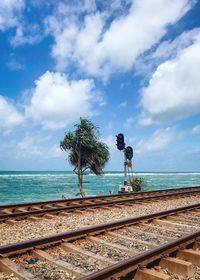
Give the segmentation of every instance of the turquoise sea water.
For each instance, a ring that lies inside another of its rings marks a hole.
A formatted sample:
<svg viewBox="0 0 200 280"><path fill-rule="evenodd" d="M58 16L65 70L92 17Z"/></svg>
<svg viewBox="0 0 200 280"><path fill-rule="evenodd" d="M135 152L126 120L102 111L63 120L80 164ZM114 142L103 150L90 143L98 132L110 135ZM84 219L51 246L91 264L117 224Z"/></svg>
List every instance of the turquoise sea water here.
<svg viewBox="0 0 200 280"><path fill-rule="evenodd" d="M53 199L60 199L63 194L69 197L75 197L76 193L78 192L76 175L71 172L10 172L0 172L0 205L7 204L32 201L50 200ZM136 176L143 177L145 180L144 190L152 190L168 188L174 188L200 185L200 173L136 173ZM113 189L116 194L119 186L123 181L123 172L107 172L104 176L98 177L91 174L84 177L84 189L87 195L109 194L109 189Z"/></svg>

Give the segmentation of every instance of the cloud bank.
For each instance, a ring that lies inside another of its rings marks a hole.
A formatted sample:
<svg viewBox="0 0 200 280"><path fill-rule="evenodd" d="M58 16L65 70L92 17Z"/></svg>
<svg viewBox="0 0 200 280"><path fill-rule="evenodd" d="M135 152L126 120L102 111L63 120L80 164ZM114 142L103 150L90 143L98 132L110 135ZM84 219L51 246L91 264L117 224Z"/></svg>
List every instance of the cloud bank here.
<svg viewBox="0 0 200 280"><path fill-rule="evenodd" d="M80 116L87 117L91 117L98 113L98 106L104 105L103 99L99 92L95 90L94 84L92 80L87 79L73 80L69 80L65 74L58 72L51 72L47 71L35 81L35 86L30 90L26 91L30 93L25 104L19 104L22 111L19 111L11 100L7 100L2 96L0 96L0 118L1 120L0 127L3 132L9 132L26 121L26 124L33 125L33 124L48 130L57 130L65 128L69 125L78 120Z"/></svg>
<svg viewBox="0 0 200 280"><path fill-rule="evenodd" d="M113 19L112 20L106 12L94 12L86 14L82 22L75 17L66 17L65 10L58 10L56 14L47 18L46 23L47 32L53 36L55 42L52 48L52 56L55 58L58 70L65 70L71 63L75 63L80 70L88 75L99 76L106 78L115 71L120 72L124 72L130 70L138 57L157 43L165 34L169 25L174 23L180 19L192 6L194 1L184 0L170 1L172 0L134 0L128 11Z"/></svg>
<svg viewBox="0 0 200 280"><path fill-rule="evenodd" d="M200 60L200 33L196 37L194 43L187 47L182 49L178 54L176 58L167 61L159 65L151 78L147 87L142 90L141 105L143 109L143 115L141 121L142 124L150 124L154 122L158 123L163 122L179 120L200 113L200 90L199 86L200 74L199 70Z"/></svg>
<svg viewBox="0 0 200 280"><path fill-rule="evenodd" d="M36 123L42 126L43 128L53 130L61 129L66 127L70 124L75 121L81 116L87 116L89 117L93 115L93 109L92 104L95 97L97 97L93 91L93 82L90 80L85 80L69 81L66 75L58 72L50 72L48 71L40 77L35 83L35 87L33 90L32 96L30 101L30 105L26 107L26 116L32 119Z"/></svg>
<svg viewBox="0 0 200 280"><path fill-rule="evenodd" d="M17 127L19 127L24 121L24 117L11 102L0 95L0 132L2 132L5 134L7 134Z"/></svg>

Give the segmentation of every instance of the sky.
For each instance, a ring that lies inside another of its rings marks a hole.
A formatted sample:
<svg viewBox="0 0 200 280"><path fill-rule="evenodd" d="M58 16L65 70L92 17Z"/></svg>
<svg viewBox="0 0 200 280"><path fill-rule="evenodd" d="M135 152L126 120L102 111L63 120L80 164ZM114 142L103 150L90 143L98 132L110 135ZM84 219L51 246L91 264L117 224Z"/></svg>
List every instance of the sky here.
<svg viewBox="0 0 200 280"><path fill-rule="evenodd" d="M111 156L105 170L123 170L123 155L116 147L116 134L124 132L126 145L132 146L134 151L133 164L134 171L169 171L200 172L200 16L200 0L113 0L106 1L98 0L79 0L75 1L59 0L1 0L0 6L0 170L72 170L67 160L68 155L60 150L59 145L66 131L73 130L80 117L87 117L99 126L102 140L109 146Z"/></svg>

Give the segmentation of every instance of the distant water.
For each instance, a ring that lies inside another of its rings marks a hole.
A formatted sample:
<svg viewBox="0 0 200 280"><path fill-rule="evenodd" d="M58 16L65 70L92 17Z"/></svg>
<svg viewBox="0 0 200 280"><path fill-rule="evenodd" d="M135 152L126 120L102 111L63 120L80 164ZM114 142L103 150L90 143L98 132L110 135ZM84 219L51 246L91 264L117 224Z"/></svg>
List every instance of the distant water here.
<svg viewBox="0 0 200 280"><path fill-rule="evenodd" d="M69 197L74 197L78 191L76 175L71 172L0 172L0 204L7 204L23 202L47 200L60 199L63 194ZM176 188L200 185L200 173L137 173L134 175L145 178L144 190L153 190L169 188ZM97 195L98 193L102 195L109 194L109 189L113 189L116 194L119 186L123 181L123 172L107 172L103 177L98 177L91 174L84 177L84 189L87 195Z"/></svg>

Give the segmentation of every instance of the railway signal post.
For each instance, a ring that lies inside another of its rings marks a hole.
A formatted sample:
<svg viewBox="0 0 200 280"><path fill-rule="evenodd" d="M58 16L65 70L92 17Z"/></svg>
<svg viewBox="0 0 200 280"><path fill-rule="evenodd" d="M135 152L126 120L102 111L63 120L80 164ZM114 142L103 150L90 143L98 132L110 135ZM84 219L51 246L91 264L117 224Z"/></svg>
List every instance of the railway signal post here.
<svg viewBox="0 0 200 280"><path fill-rule="evenodd" d="M125 147L124 136L122 133L120 133L117 135L116 136L117 145L116 143L118 150L125 152L124 153L124 186L128 185L127 184L127 160L125 151Z"/></svg>

